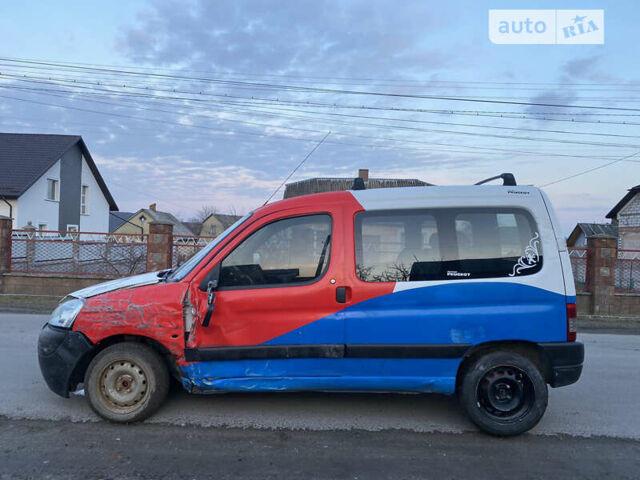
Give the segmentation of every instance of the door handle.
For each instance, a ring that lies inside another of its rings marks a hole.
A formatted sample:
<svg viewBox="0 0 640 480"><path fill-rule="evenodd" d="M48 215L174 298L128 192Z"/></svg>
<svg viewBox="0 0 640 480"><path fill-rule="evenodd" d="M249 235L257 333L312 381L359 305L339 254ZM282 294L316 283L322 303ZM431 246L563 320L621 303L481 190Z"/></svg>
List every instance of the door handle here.
<svg viewBox="0 0 640 480"><path fill-rule="evenodd" d="M336 288L336 301L339 303L346 303L349 299L350 301L350 289L351 288L342 286Z"/></svg>

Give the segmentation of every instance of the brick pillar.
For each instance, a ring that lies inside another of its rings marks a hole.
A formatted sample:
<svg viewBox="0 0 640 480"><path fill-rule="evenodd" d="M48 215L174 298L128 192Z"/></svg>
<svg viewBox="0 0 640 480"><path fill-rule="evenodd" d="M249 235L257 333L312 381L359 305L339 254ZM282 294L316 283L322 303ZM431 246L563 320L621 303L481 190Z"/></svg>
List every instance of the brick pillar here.
<svg viewBox="0 0 640 480"><path fill-rule="evenodd" d="M614 298L615 286L615 268L617 256L617 238L609 237L611 238L591 238L587 239L588 259L587 265L588 271L588 283L587 288L591 295L591 313L594 315L609 315Z"/></svg>
<svg viewBox="0 0 640 480"><path fill-rule="evenodd" d="M11 252L11 239L12 219L4 216L0 216L0 274L9 271Z"/></svg>
<svg viewBox="0 0 640 480"><path fill-rule="evenodd" d="M172 262L173 224L157 221L153 221L149 223L149 233L147 243L146 272L150 272L171 268Z"/></svg>
<svg viewBox="0 0 640 480"><path fill-rule="evenodd" d="M23 230L27 232L28 241L26 241L25 249L26 251L26 271L30 271L33 267L35 262L35 255L36 243L34 242L36 229L32 224L31 221L28 221L26 226L23 227Z"/></svg>

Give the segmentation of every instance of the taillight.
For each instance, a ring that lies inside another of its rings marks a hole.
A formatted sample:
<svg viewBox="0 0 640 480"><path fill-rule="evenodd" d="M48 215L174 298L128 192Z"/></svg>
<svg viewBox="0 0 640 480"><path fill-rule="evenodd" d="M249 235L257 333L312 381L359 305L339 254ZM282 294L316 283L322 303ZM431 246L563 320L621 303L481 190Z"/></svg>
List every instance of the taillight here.
<svg viewBox="0 0 640 480"><path fill-rule="evenodd" d="M567 341L576 341L577 335L577 308L575 303L569 303L566 306L567 315L566 313L567 321Z"/></svg>

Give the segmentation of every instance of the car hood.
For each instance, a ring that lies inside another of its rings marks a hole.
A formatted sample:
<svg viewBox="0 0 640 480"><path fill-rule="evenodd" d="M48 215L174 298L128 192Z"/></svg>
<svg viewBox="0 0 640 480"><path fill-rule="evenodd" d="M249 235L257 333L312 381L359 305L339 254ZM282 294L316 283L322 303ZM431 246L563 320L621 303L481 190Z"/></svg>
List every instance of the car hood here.
<svg viewBox="0 0 640 480"><path fill-rule="evenodd" d="M118 279L101 283L70 293L69 296L86 299L87 298L114 291L159 283L162 279L162 276L158 276L160 272L150 272L144 274Z"/></svg>

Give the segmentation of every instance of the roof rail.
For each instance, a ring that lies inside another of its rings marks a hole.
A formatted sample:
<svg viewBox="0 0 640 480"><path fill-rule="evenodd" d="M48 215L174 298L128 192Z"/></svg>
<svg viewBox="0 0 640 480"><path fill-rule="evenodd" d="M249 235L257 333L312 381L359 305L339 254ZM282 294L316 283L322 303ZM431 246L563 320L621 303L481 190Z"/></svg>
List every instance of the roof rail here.
<svg viewBox="0 0 640 480"><path fill-rule="evenodd" d="M501 178L503 181L503 186L516 186L517 184L514 175L511 173L502 173L502 174L482 180L474 185L481 185L494 180Z"/></svg>

